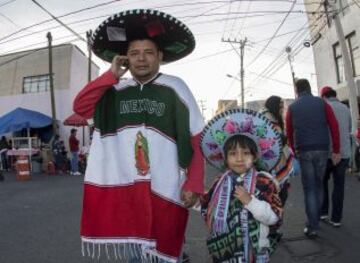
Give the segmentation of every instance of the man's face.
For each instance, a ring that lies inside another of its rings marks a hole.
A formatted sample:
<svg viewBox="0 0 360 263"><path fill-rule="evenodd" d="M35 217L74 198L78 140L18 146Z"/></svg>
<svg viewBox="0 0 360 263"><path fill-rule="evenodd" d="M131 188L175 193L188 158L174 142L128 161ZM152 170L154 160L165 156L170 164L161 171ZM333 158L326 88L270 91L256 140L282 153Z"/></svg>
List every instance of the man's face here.
<svg viewBox="0 0 360 263"><path fill-rule="evenodd" d="M160 52L155 44L150 40L137 40L130 42L127 53L127 55L129 62L129 69L133 77L141 82L145 82L149 80L157 74L159 70L160 63L162 59L162 52Z"/></svg>

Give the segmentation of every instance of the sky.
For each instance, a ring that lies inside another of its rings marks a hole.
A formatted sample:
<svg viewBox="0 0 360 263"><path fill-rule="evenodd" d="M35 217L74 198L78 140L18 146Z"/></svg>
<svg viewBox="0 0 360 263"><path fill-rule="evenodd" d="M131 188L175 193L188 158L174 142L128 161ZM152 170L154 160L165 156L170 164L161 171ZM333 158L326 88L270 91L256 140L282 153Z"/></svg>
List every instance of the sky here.
<svg viewBox="0 0 360 263"><path fill-rule="evenodd" d="M208 120L214 113L219 99L236 99L240 101L241 93L239 76L240 68L239 44L226 42L228 40L238 42L246 39L244 54L244 96L245 102L265 99L273 94L286 98L294 98L291 72L286 47L291 47L291 61L296 77L308 78L316 95L316 75L311 48L304 47L303 43L310 40L309 34L313 26L308 24L303 1L273 0L217 0L176 0L120 0L116 1L102 0L36 0L39 4L73 30L85 38L86 31L95 29L100 23L113 14L129 9L144 8L157 9L175 16L189 27L195 36L196 48L190 55L181 60L162 66L161 72L181 77L188 85L199 104L203 106L203 112ZM87 53L86 44L30 0L0 0L0 55L47 46L46 32L51 32L54 45L71 42ZM94 57L95 62L100 68L100 73L106 72L110 65ZM315 1L310 4L318 5L321 1Z"/></svg>

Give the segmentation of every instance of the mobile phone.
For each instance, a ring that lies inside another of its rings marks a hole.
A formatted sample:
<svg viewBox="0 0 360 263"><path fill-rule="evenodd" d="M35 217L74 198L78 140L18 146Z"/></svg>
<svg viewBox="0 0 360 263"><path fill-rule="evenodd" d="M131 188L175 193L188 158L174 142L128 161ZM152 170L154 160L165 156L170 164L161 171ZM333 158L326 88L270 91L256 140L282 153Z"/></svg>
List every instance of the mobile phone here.
<svg viewBox="0 0 360 263"><path fill-rule="evenodd" d="M129 61L128 60L124 60L122 64L122 67L127 68L129 68Z"/></svg>

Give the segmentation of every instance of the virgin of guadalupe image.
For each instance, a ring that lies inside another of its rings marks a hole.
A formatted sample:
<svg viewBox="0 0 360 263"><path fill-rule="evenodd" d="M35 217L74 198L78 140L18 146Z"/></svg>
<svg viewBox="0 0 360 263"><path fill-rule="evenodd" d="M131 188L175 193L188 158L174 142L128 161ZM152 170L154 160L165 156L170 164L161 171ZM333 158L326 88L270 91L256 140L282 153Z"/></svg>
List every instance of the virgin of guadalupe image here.
<svg viewBox="0 0 360 263"><path fill-rule="evenodd" d="M148 172L150 168L149 162L149 158L148 153L149 153L148 144L146 139L140 131L139 131L136 136L135 149L136 167L139 175L145 176Z"/></svg>

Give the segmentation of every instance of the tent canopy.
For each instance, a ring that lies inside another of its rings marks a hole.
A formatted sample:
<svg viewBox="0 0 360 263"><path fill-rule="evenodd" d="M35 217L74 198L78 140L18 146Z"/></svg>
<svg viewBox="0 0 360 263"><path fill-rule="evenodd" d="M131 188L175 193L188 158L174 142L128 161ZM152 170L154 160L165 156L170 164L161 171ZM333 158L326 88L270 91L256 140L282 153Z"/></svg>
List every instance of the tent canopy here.
<svg viewBox="0 0 360 263"><path fill-rule="evenodd" d="M52 118L39 112L34 111L22 108L19 107L12 111L0 117L0 134L4 134L6 133L19 131L25 128L42 128L48 126L52 124Z"/></svg>
<svg viewBox="0 0 360 263"><path fill-rule="evenodd" d="M65 120L63 124L69 126L78 126L76 127L83 126L87 126L88 124L87 120L81 116L75 113L73 114L67 118Z"/></svg>

